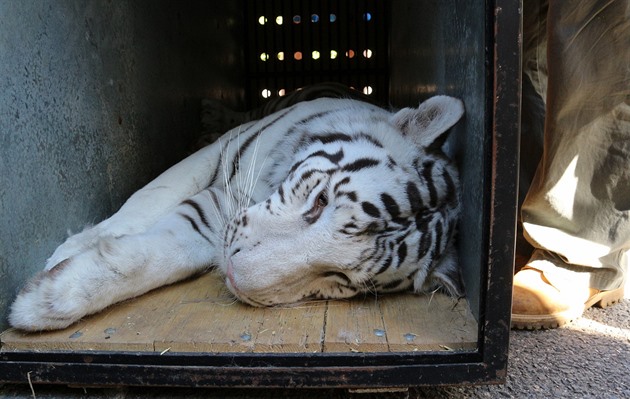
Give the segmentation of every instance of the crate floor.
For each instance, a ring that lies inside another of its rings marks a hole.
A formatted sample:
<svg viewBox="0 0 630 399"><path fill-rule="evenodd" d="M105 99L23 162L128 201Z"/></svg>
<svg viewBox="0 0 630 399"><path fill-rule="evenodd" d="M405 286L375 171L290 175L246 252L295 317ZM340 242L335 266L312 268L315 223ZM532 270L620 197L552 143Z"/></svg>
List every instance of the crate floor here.
<svg viewBox="0 0 630 399"><path fill-rule="evenodd" d="M404 294L366 297L349 300L320 301L288 307L266 308L253 308L233 300L218 275L211 273L198 278L158 289L138 298L115 305L64 330L38 333L24 333L10 329L0 335L1 351L44 351L71 350L181 352L268 352L280 353L297 352L385 352L475 350L477 345L477 324L470 311L466 300L456 301L442 294L426 295Z"/></svg>

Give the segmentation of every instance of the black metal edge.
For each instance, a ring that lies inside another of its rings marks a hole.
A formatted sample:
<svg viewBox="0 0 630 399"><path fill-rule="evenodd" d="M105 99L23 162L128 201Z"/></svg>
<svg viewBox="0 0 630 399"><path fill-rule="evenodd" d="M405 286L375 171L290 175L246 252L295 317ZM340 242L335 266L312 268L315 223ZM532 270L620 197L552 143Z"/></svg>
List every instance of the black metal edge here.
<svg viewBox="0 0 630 399"><path fill-rule="evenodd" d="M488 382L503 383L507 376L507 371L511 310L513 268L516 233L519 155L520 143L520 93L522 25L522 0L496 0L490 2L494 18L487 34L493 40L488 50L492 56L491 61L493 66L492 89L487 97L489 102L488 109L492 110L491 125L488 130L492 133L492 158L490 182L488 246L488 265L483 307L483 316L480 321L480 351L489 374L495 375Z"/></svg>
<svg viewBox="0 0 630 399"><path fill-rule="evenodd" d="M347 387L404 386L438 384L454 384L482 382L488 378L478 352L453 352L387 353L358 353L352 354L338 353L294 354L262 353L167 353L74 351L42 352L0 352L0 383L69 384L108 386L112 385L149 386L226 387L314 387Z"/></svg>
<svg viewBox="0 0 630 399"><path fill-rule="evenodd" d="M85 386L111 386L115 385L173 387L230 387L253 388L259 387L272 388L341 388L364 387L401 387L443 384L481 383L486 382L488 374L483 364L427 365L404 366L388 365L368 367L288 367L244 368L209 367L190 366L185 368L143 365L129 365L125 366L100 364L28 363L11 363L7 364L3 379L8 383L37 384L70 384Z"/></svg>
<svg viewBox="0 0 630 399"><path fill-rule="evenodd" d="M33 363L96 364L127 366L128 365L146 365L172 367L177 366L222 367L245 367L249 368L266 367L343 367L347 366L370 367L392 364L401 366L412 365L424 365L480 362L482 358L477 351L408 352L392 353L315 353L311 354L299 353L231 353L227 352L215 353L170 352L162 353L154 352L58 351L43 352L39 351L0 352L0 372L4 363Z"/></svg>
<svg viewBox="0 0 630 399"><path fill-rule="evenodd" d="M506 228L515 225L518 160L518 138L520 99L520 57L514 56L520 52L520 24L514 26L514 21L520 21L520 0L495 0L487 3L495 18L489 18L489 67L494 65L494 73L489 72L492 116L488 118L492 135L490 210L487 281L484 297L484 313L481 318L479 352L381 354L219 354L170 354L162 356L153 353L57 352L0 352L0 383L76 383L88 385L118 385L240 387L320 387L410 386L421 385L502 382L506 376L511 304L511 284L515 229Z"/></svg>

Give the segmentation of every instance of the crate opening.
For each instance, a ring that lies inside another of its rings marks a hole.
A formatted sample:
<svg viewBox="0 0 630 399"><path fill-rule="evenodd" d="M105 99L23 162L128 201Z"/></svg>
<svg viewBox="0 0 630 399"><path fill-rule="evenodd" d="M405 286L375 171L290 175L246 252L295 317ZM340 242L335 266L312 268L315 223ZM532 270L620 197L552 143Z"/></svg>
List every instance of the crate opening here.
<svg viewBox="0 0 630 399"><path fill-rule="evenodd" d="M363 0L346 7L346 2L258 1L251 0L165 7L168 17L149 13L155 25L173 23L171 35L182 35L182 62L163 66L174 70L153 72L164 79L189 74L185 83L196 87L174 102L173 116L155 109L141 109L113 118L123 128L139 130L135 126L127 127L127 120L150 119L150 127L159 127L166 121L164 131L178 127L171 122L197 117L198 108L189 104L204 97L215 98L241 110L263 105L266 100L283 96L308 84L331 81L345 84L384 104L413 107L432 94L445 93L464 99L468 113L452 134L449 146L460 167L464 208L460 225L459 251L467 293L465 298L455 301L438 292L433 295L394 294L301 304L291 307L253 308L231 300L221 279L213 273L162 288L113 306L64 330L29 334L9 329L0 335L1 351L94 351L310 353L447 352L477 350L486 256L485 249L488 157L485 56L485 8L472 5L454 7L433 2ZM151 138L136 138L148 133L134 130L129 138L149 147L147 159L168 146L162 141L150 144ZM126 52L138 51L135 69L156 67L135 44L126 46ZM180 149L190 143L192 134L170 137ZM117 70L124 84L144 75ZM161 29L145 33L152 42L159 42ZM116 94L96 92L98 96L111 96L107 101L116 102ZM216 53L208 55L207 43L216 44ZM89 215L110 213L116 209L100 209ZM60 240L68 227L64 224L56 233ZM105 175L102 185L117 180ZM125 199L116 197L109 202L119 204ZM170 18L173 7L177 10L177 18ZM156 96L172 94L158 90ZM188 20L193 28L182 28ZM149 84L161 85L160 78ZM73 220L78 226L86 220ZM140 156L132 161L143 163Z"/></svg>

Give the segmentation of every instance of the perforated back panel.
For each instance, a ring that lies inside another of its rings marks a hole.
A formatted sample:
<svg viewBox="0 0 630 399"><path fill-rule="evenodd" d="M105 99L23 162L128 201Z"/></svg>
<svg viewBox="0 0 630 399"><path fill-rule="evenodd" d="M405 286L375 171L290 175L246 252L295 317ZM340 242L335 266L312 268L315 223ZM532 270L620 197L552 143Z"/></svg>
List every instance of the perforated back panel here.
<svg viewBox="0 0 630 399"><path fill-rule="evenodd" d="M389 1L379 0L336 1L278 0L267 1L257 0L246 0L246 18L247 40L245 52L249 106L254 107L262 104L266 99L281 96L307 85L324 82L340 82L361 91L384 103L388 103L388 35Z"/></svg>

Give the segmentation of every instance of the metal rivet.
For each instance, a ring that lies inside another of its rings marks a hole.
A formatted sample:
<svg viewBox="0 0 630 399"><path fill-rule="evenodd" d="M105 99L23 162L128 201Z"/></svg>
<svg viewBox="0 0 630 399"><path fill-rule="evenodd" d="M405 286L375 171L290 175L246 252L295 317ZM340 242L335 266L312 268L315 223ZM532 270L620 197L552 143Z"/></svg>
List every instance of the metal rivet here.
<svg viewBox="0 0 630 399"><path fill-rule="evenodd" d="M404 334L403 336L406 340L411 342L412 341L416 338L417 335L412 333L406 333L408 334Z"/></svg>
<svg viewBox="0 0 630 399"><path fill-rule="evenodd" d="M379 337L384 337L386 333L384 330L378 329L374 329L374 334Z"/></svg>

